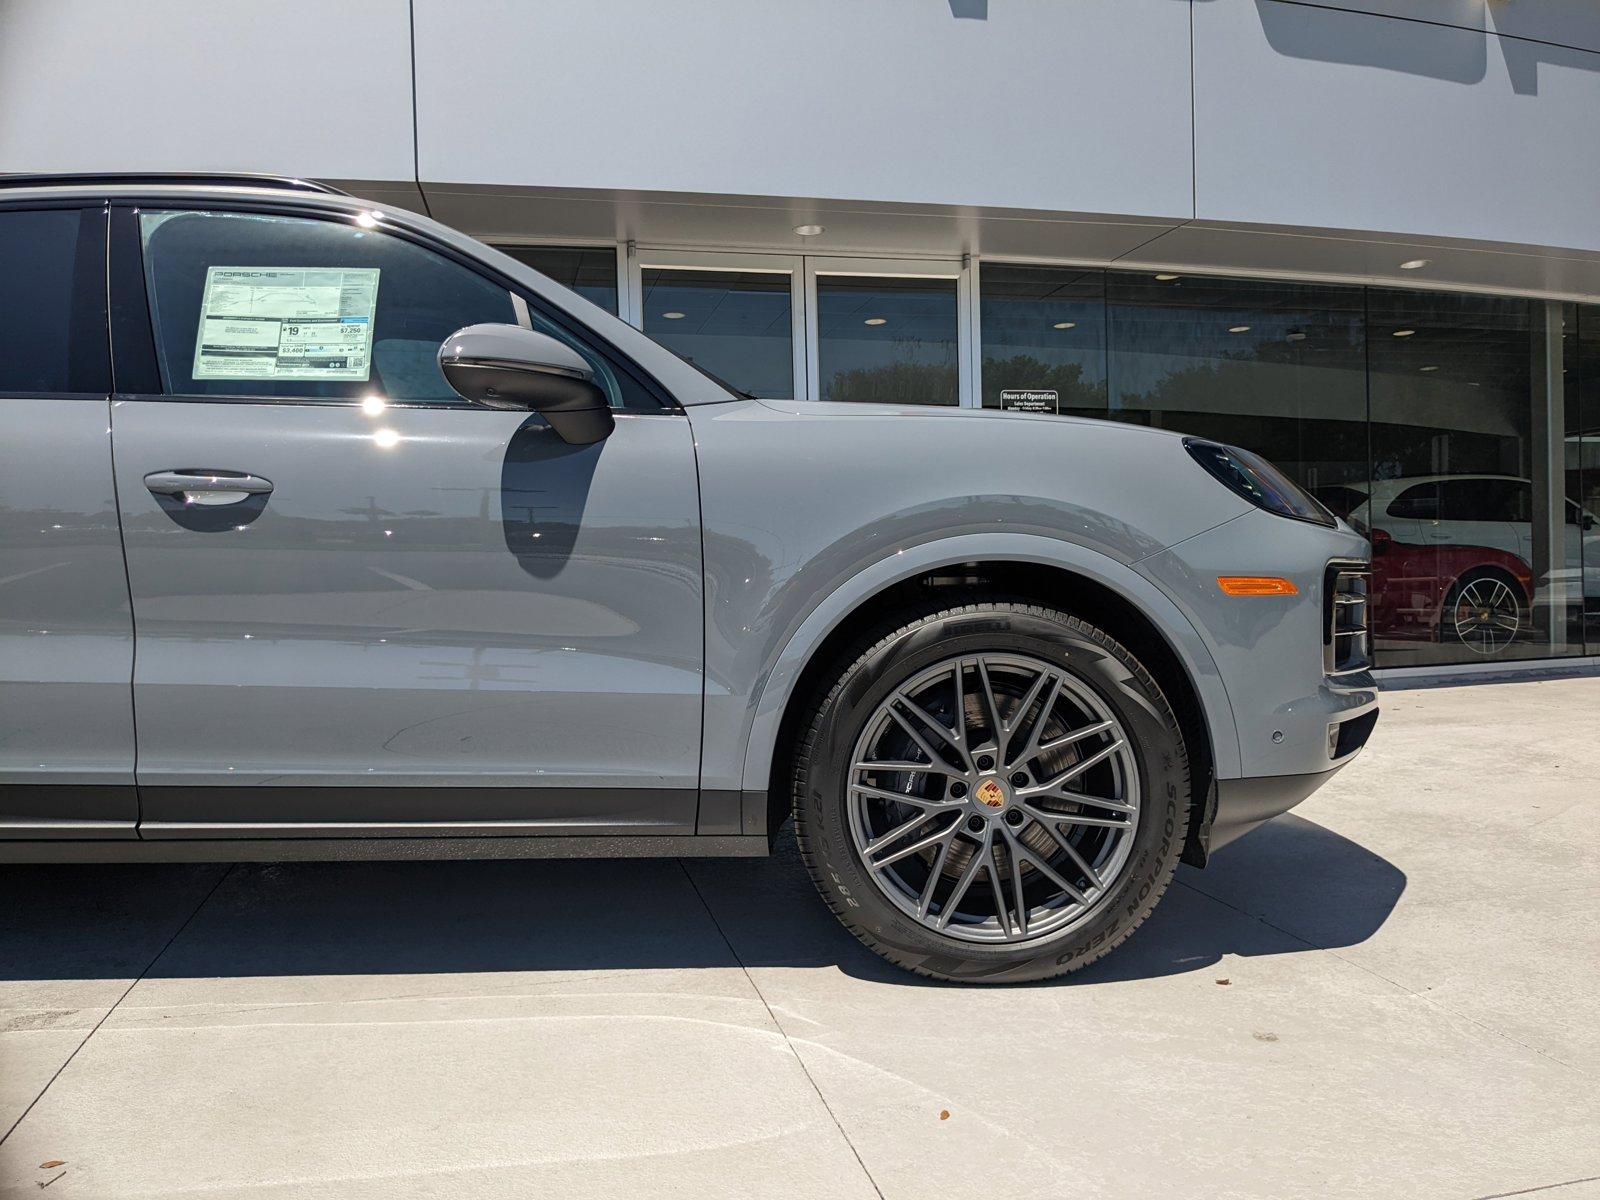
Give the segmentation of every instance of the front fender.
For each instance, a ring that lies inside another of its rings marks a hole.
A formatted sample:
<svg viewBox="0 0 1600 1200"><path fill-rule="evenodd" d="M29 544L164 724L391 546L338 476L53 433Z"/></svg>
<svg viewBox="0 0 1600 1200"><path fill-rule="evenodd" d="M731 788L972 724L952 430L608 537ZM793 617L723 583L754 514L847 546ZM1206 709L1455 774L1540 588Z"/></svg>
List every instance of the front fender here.
<svg viewBox="0 0 1600 1200"><path fill-rule="evenodd" d="M1231 705L1213 656L1190 621L1162 590L1130 567L1087 547L1038 535L985 533L940 539L901 550L866 567L835 588L810 611L760 673L749 709L741 787L748 792L764 792L768 787L781 722L803 669L831 632L860 605L891 586L937 569L975 561L1019 562L1076 572L1105 586L1131 602L1162 633L1187 672L1203 708L1211 736L1213 760L1220 776L1237 776L1240 766L1240 748Z"/></svg>

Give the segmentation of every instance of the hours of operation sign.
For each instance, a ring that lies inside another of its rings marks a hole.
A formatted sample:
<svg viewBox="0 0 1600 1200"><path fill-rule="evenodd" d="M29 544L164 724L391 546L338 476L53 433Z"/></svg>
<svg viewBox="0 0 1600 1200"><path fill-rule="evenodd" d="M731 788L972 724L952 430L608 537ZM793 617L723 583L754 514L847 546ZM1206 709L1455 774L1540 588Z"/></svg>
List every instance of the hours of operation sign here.
<svg viewBox="0 0 1600 1200"><path fill-rule="evenodd" d="M1055 413L1059 412L1059 397L1056 389L1004 389L1001 393L1001 404L1003 409L1013 411Z"/></svg>
<svg viewBox="0 0 1600 1200"><path fill-rule="evenodd" d="M380 272L379 268L290 268L211 266L207 270L192 376L197 380L366 380L370 379L373 323Z"/></svg>

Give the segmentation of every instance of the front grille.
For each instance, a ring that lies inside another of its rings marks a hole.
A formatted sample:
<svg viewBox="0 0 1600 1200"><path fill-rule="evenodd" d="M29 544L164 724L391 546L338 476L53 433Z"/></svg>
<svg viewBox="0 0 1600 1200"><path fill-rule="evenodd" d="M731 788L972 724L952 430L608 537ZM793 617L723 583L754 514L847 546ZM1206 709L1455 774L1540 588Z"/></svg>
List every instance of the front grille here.
<svg viewBox="0 0 1600 1200"><path fill-rule="evenodd" d="M1324 660L1326 674L1343 675L1368 669L1372 662L1368 615L1371 572L1367 564L1334 563L1328 566L1325 578Z"/></svg>

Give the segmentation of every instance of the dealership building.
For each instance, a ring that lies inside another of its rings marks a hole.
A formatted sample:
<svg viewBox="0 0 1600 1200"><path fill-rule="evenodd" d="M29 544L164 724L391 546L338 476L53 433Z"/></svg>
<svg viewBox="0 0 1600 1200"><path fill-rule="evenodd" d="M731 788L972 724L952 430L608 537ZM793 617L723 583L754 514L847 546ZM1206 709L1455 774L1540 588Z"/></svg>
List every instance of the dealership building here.
<svg viewBox="0 0 1600 1200"><path fill-rule="evenodd" d="M1374 540L1376 659L1385 667L1469 666L1600 656L1600 5L1584 0L770 0L285 0L259 5L23 0L5 7L0 42L0 171L266 171L323 180L384 205L421 211L504 248L740 388L764 397L1013 408L1136 422L1218 438L1268 455ZM1005 462L926 465L975 473L989 492L1004 486Z"/></svg>

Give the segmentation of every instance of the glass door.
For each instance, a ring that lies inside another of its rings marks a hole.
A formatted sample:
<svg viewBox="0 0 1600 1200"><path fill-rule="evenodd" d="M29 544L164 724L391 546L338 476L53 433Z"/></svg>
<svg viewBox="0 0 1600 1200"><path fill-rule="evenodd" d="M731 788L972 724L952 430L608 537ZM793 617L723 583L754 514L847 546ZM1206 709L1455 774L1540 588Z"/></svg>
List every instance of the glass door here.
<svg viewBox="0 0 1600 1200"><path fill-rule="evenodd" d="M944 262L808 257L805 272L810 343L808 350L808 396L820 400L951 406L975 402L970 379L971 335L966 319L970 271L957 261Z"/></svg>
<svg viewBox="0 0 1600 1200"><path fill-rule="evenodd" d="M803 307L797 299L800 259L786 256L638 250L635 293L639 298L639 325L647 334L732 387L761 398L793 398L805 379Z"/></svg>

